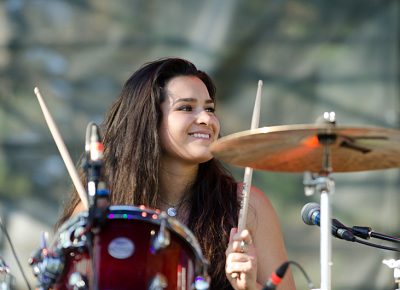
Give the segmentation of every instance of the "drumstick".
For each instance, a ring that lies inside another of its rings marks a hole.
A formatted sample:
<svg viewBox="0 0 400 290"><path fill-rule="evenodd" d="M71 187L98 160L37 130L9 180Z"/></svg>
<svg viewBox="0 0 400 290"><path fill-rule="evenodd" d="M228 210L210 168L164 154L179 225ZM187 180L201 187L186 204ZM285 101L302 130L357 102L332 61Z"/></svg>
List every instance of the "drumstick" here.
<svg viewBox="0 0 400 290"><path fill-rule="evenodd" d="M242 194L241 208L239 213L238 230L239 233L246 228L247 214L248 210L249 198L250 191L252 179L253 169L247 166L245 169L243 185ZM259 124L260 113L261 99L261 95L263 83L260 79L259 81L253 113L251 125L251 130L258 128Z"/></svg>
<svg viewBox="0 0 400 290"><path fill-rule="evenodd" d="M44 101L38 88L34 87L34 92L38 100L44 116L48 126L63 160L66 166L68 171L77 191L80 198L85 208L88 209L88 203L86 191L82 184L80 180L77 172L69 154L64 143L56 125Z"/></svg>

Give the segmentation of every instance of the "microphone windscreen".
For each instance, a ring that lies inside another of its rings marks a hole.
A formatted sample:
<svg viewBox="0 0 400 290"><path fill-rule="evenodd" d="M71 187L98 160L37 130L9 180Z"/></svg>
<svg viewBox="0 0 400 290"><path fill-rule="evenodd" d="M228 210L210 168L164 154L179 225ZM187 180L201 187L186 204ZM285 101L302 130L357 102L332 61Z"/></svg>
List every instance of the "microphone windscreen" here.
<svg viewBox="0 0 400 290"><path fill-rule="evenodd" d="M312 215L315 211L315 210L319 211L320 209L320 207L318 203L308 203L304 205L301 211L301 215L303 222L309 225L313 225L314 224L312 220Z"/></svg>

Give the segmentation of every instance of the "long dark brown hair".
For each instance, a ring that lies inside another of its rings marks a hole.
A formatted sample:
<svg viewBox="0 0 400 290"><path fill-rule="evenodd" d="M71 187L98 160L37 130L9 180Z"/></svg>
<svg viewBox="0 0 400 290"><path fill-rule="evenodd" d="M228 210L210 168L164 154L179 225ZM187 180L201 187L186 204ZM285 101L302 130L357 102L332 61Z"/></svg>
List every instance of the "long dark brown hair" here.
<svg viewBox="0 0 400 290"><path fill-rule="evenodd" d="M171 78L178 76L195 76L202 80L206 86L211 98L215 103L216 89L210 77L205 73L199 70L189 61L178 58L166 58L145 64L127 80L119 96L111 107L101 128L104 133L104 162L105 174L111 193L111 203L118 205L143 205L156 209L159 184L160 159L162 153L159 132L162 116L160 107L165 98L164 87ZM209 262L209 272L211 279L211 289L232 289L225 276L225 251L229 241L229 233L231 228L235 226L238 218L239 203L237 196L237 186L233 178L217 159L213 159L199 165L197 177L189 190L191 194L191 208L187 226L194 233L200 244L204 255ZM58 223L59 225L68 219L80 200L75 191L66 205Z"/></svg>

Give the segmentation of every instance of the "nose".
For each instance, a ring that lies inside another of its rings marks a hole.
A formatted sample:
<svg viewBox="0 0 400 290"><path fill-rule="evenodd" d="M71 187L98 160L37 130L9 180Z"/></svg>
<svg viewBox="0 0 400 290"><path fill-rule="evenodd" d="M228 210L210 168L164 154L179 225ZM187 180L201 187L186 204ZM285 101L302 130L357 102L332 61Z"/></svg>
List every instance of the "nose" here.
<svg viewBox="0 0 400 290"><path fill-rule="evenodd" d="M211 122L212 118L209 112L205 111L206 110L202 110L198 113L197 118L197 123L199 124L203 124L209 126Z"/></svg>

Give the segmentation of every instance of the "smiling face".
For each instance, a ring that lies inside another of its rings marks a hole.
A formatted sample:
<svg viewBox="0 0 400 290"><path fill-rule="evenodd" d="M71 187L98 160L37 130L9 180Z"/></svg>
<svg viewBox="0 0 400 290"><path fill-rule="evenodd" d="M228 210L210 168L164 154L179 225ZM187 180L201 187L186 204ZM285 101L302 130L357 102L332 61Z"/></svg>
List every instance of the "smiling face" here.
<svg viewBox="0 0 400 290"><path fill-rule="evenodd" d="M163 151L163 158L171 158L186 162L195 164L205 162L211 159L212 156L209 150L209 145L218 138L220 127L219 121L214 112L214 101L211 99L206 86L199 78L192 76L178 76L169 80L165 87L165 100L161 103L161 108L163 116L160 128L160 134Z"/></svg>

